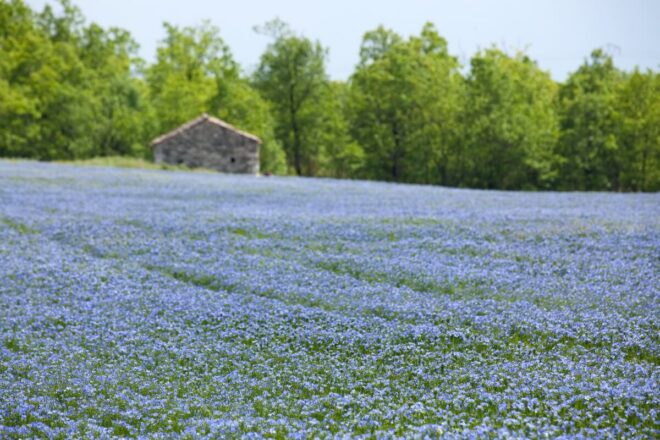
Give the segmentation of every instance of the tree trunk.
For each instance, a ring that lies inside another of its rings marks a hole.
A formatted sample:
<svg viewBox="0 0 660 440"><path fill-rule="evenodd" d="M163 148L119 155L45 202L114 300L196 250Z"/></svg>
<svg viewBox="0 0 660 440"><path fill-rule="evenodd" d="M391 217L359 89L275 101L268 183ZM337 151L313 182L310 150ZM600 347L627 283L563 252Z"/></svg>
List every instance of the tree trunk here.
<svg viewBox="0 0 660 440"><path fill-rule="evenodd" d="M398 182L401 177L401 171L400 160L402 155L401 138L398 127L396 121L394 121L391 126L394 143L394 149L392 157L392 169L391 169L393 181Z"/></svg>
<svg viewBox="0 0 660 440"><path fill-rule="evenodd" d="M294 86L290 84L289 91L289 105L291 128L293 135L294 164L296 175L301 176L302 174L301 142L300 137L300 130L297 119L297 112L294 93Z"/></svg>

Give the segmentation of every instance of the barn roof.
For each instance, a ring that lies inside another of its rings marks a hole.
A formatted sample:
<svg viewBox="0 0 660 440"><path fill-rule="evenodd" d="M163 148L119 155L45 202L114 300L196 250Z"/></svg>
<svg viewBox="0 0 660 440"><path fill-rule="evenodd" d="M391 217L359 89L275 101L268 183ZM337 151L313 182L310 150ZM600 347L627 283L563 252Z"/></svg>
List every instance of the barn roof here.
<svg viewBox="0 0 660 440"><path fill-rule="evenodd" d="M224 128L232 131L244 137L255 141L261 144L261 140L256 136L246 132L242 131L228 123L217 118L210 116L207 114L203 114L203 115L184 124L167 133L160 136L151 142L151 146L154 146L178 135L202 123L207 122Z"/></svg>

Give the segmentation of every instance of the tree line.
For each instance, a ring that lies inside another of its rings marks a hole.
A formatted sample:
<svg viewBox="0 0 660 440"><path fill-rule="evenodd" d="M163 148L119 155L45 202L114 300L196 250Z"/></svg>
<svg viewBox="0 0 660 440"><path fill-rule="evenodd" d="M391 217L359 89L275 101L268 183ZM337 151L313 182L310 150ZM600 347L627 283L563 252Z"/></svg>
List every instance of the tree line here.
<svg viewBox="0 0 660 440"><path fill-rule="evenodd" d="M360 60L348 81L331 81L326 70L328 51L322 44L296 32L279 19L254 29L270 40L255 71L247 74L236 61L217 28L208 21L191 28L164 23L166 37L159 44L155 61L150 64L138 56L138 45L126 30L89 23L69 0L61 0L61 12L56 14L50 6L36 12L21 0L0 0L0 156L55 160L118 155L150 157L149 140L203 113L213 114L262 138L261 169L265 173L371 179L476 188L638 191L660 190L660 75L652 70L626 72L616 68L609 54L597 48L564 82L558 83L524 53L509 54L493 46L475 53L466 74L433 23L426 24L419 34L405 38L384 26L365 33L359 50Z"/></svg>

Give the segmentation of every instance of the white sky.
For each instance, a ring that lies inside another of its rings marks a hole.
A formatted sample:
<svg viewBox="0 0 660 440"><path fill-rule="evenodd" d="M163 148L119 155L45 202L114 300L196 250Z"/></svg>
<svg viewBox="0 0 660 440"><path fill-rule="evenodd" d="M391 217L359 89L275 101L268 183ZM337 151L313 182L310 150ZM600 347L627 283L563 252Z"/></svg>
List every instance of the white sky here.
<svg viewBox="0 0 660 440"><path fill-rule="evenodd" d="M313 39L317 39L330 50L328 70L332 79L347 79L357 62L362 34L382 24L403 35L418 34L426 21L434 21L442 36L448 40L450 51L466 65L475 51L495 44L510 51L523 49L557 80L564 80L569 72L575 70L596 46L606 48L620 68L629 70L636 66L660 70L660 0L395 0L335 0L331 1L295 0L73 0L87 18L105 27L116 26L129 30L141 47L140 54L149 61L153 61L158 42L164 37L162 23L166 21L182 26L199 24L205 18L220 27L222 37L230 46L235 58L247 72L255 68L268 41L267 37L255 34L253 27L276 17L288 22L294 29ZM53 0L25 0L29 5L38 10Z"/></svg>

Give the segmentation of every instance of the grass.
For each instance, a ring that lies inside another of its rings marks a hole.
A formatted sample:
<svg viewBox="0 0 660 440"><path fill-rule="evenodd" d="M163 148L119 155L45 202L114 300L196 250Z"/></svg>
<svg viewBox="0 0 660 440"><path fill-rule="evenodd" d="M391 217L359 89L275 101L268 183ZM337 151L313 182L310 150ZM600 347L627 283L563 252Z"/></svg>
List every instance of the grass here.
<svg viewBox="0 0 660 440"><path fill-rule="evenodd" d="M68 164L78 166L95 166L139 169L158 170L181 171L208 172L217 172L207 168L192 168L184 165L157 164L152 161L142 158L138 158L123 156L108 156L106 157L99 157L88 159L83 159L63 161L55 161L58 163Z"/></svg>
<svg viewBox="0 0 660 440"><path fill-rule="evenodd" d="M13 220L8 218L0 218L0 222L17 231L22 234L38 234L39 232L38 230L30 227L22 223Z"/></svg>

